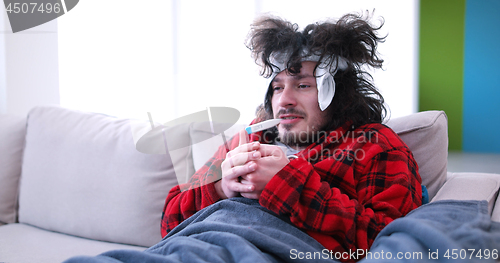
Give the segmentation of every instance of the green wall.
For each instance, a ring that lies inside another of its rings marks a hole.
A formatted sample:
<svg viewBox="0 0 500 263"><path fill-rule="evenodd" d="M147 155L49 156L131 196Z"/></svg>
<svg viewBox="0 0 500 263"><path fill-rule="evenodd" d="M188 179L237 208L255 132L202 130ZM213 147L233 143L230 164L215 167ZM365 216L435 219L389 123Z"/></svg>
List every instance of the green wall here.
<svg viewBox="0 0 500 263"><path fill-rule="evenodd" d="M464 47L465 0L421 0L420 4L419 83L419 111L432 110L444 110L448 117L449 150L462 150L462 144L463 73Z"/></svg>

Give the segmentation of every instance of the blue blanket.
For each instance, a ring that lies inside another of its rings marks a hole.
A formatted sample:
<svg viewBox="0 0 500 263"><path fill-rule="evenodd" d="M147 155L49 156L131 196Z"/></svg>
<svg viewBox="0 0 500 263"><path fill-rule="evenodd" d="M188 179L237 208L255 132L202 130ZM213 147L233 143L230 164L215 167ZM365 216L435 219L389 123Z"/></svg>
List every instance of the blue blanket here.
<svg viewBox="0 0 500 263"><path fill-rule="evenodd" d="M379 234L370 251L355 251L343 255L331 253L312 238L292 225L286 218L282 218L262 207L254 200L242 198L235 198L221 201L197 213L185 221L172 231L159 243L144 251L118 250L110 251L94 257L75 257L65 262L259 262L295 262L299 261L314 262L335 262L341 257L356 260L367 257L360 262L394 262L400 259L406 262L416 261L421 262L429 261L438 262L463 258L465 263L477 260L484 262L492 262L499 257L500 241L500 223L493 222L489 219L486 202L472 201L440 201L425 205L415 210L403 218L398 219L391 223Z"/></svg>
<svg viewBox="0 0 500 263"><path fill-rule="evenodd" d="M486 201L469 201L443 200L424 205L411 212L406 216L396 220L389 224L379 233L370 250L370 255L363 261L388 262L394 262L398 259L405 262L454 262L458 261L465 262L491 262L500 261L500 223L491 221L488 211L488 205ZM380 258L385 254L386 259ZM389 255L393 258L387 259Z"/></svg>

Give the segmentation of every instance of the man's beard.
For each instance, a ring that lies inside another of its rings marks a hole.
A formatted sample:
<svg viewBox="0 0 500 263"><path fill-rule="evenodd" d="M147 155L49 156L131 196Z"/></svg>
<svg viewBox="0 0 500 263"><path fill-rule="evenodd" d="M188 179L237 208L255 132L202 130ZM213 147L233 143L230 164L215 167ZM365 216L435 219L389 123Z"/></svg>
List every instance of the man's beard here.
<svg viewBox="0 0 500 263"><path fill-rule="evenodd" d="M309 127L309 125L305 131L290 131L290 127L285 127L290 125L284 125L280 124L284 130L283 132L279 134L278 139L281 142L289 146L294 147L306 147L318 141L322 136L326 136L327 132L320 128L314 127Z"/></svg>
<svg viewBox="0 0 500 263"><path fill-rule="evenodd" d="M311 126L307 126L306 130L298 131L291 131L294 125L292 124L279 124L282 130L279 134L277 139L281 142L289 146L294 147L306 147L318 141L323 135L327 135L327 132L323 129L326 128L326 123L321 123L320 119ZM294 114L305 117L307 116L304 112L297 110L291 107L290 109L279 111L276 116L283 114Z"/></svg>

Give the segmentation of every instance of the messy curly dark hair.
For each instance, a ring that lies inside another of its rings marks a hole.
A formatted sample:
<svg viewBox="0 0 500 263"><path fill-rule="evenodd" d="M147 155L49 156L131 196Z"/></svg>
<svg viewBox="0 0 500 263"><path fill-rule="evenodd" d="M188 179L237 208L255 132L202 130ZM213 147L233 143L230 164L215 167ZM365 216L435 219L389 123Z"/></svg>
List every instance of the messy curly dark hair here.
<svg viewBox="0 0 500 263"><path fill-rule="evenodd" d="M290 54L285 66L290 75L300 73L302 59L312 55L320 56L320 61L329 61L332 74L336 68L336 57L340 56L347 61L347 69L338 71L334 77L336 85L336 92L332 102L327 110L332 119L323 130L333 130L350 121L354 127L370 123L381 123L386 113L383 97L372 83L372 76L362 67L382 68L383 59L381 59L376 49L378 43L384 41L385 37L378 37L377 32L382 26L385 21L381 20L380 26L374 26L369 22L371 15L347 14L336 21L311 24L305 27L302 32L298 31L298 26L280 18L266 15L258 19L253 23L246 42L247 47L251 50L256 63L262 67L261 75L268 78L278 69L272 63L271 56L281 53ZM257 112L257 118L261 120L273 118L271 99L273 95L272 89L268 88L264 103Z"/></svg>

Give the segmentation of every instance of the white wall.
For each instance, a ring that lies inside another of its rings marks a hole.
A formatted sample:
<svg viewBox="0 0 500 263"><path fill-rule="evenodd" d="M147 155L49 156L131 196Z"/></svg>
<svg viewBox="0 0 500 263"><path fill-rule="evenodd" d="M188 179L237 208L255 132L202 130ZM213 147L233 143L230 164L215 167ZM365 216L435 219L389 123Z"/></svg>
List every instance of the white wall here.
<svg viewBox="0 0 500 263"><path fill-rule="evenodd" d="M0 28L1 32L0 43L0 113L25 116L31 108L37 105L55 104L59 104L59 88L58 61L57 24L56 19L52 21L31 29L16 33L12 33L4 5L0 5Z"/></svg>
<svg viewBox="0 0 500 263"><path fill-rule="evenodd" d="M250 52L244 44L248 31L257 11L254 1L244 1L218 0L216 1L180 1L177 6L178 26L177 44L178 48L178 86L177 96L179 112L181 115L201 110L209 106L224 106L236 108L241 112L240 122L248 123L254 118L256 107L263 102L265 93L265 80L258 75L259 69L252 60Z"/></svg>
<svg viewBox="0 0 500 263"><path fill-rule="evenodd" d="M164 122L173 115L175 108L175 85L173 77L174 61L172 34L173 23L172 12L172 1L155 1L141 2L141 6L135 1L113 1L81 1L72 10L58 19L59 36L61 105L82 110L100 112L115 116L135 118L147 118L147 112L152 112L153 120Z"/></svg>
<svg viewBox="0 0 500 263"><path fill-rule="evenodd" d="M154 120L162 122L204 109L209 106L227 106L237 108L242 114L240 122L247 123L253 117L255 107L263 101L262 85L266 82L258 74L258 70L243 42L256 13L271 11L302 26L329 17L339 17L348 12L375 9L375 17L382 16L386 19L383 31L389 33L386 43L381 44L379 50L386 61L385 71L374 72L375 82L384 96L391 111L392 117L407 115L417 110L418 0L399 1L377 0L342 1L338 0L310 0L306 2L295 0L273 0L236 1L224 0L202 1L171 0L167 1L149 1L147 9L138 10L134 1L121 1L120 5L105 1L80 1L76 7L59 19L33 29L15 34L4 32L0 40L0 104L0 112L24 114L34 105L59 103L63 106L132 118L146 118L148 111L153 113ZM8 23L3 6L0 16Z"/></svg>

